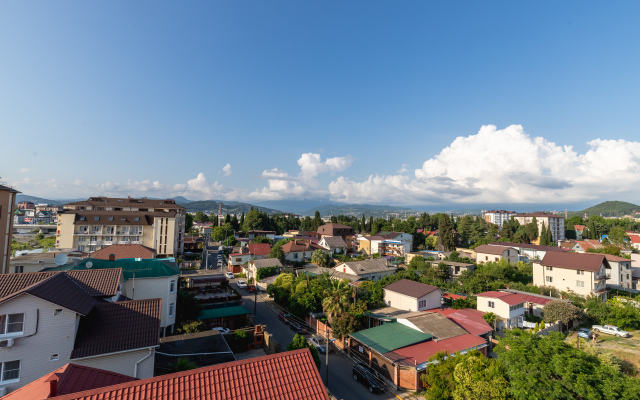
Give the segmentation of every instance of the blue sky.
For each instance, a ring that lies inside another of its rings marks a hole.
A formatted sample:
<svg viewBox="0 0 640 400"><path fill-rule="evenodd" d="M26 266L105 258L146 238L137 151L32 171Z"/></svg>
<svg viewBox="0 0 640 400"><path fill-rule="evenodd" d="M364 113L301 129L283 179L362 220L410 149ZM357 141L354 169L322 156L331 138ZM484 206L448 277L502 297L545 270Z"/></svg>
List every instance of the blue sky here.
<svg viewBox="0 0 640 400"><path fill-rule="evenodd" d="M404 204L559 204L616 199L634 201L640 192L639 94L640 28L638 3L534 2L344 2L332 1L286 2L43 1L0 3L0 133L3 137L0 178L26 194L52 198L73 198L101 194L163 197L181 195L191 199L223 199L255 202L300 199L355 203Z"/></svg>

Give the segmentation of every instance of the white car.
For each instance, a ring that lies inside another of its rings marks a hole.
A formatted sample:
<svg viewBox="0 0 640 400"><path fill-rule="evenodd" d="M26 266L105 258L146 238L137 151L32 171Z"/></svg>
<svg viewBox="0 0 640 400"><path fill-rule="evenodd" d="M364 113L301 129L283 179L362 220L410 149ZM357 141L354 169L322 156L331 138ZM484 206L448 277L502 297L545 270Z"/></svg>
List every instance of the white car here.
<svg viewBox="0 0 640 400"><path fill-rule="evenodd" d="M222 260L223 258L224 257L220 254L218 254L217 257L218 260Z"/></svg>
<svg viewBox="0 0 640 400"><path fill-rule="evenodd" d="M238 288L245 289L247 286L246 281L242 280L238 280L240 281L236 281L238 282L236 283Z"/></svg>
<svg viewBox="0 0 640 400"><path fill-rule="evenodd" d="M212 330L216 330L220 332L220 334L226 334L230 333L230 329L228 328L218 327L214 327L216 328L212 328Z"/></svg>
<svg viewBox="0 0 640 400"><path fill-rule="evenodd" d="M235 277L235 275L231 272L226 272L225 275L226 278L229 279L234 279Z"/></svg>
<svg viewBox="0 0 640 400"><path fill-rule="evenodd" d="M322 353L325 353L327 348L326 344L326 340L322 337L318 336L313 336L315 337L311 337L308 341L308 343L312 345ZM331 348L329 345L329 352L331 352Z"/></svg>
<svg viewBox="0 0 640 400"><path fill-rule="evenodd" d="M605 326L597 325L593 325L591 330L598 332L605 333L621 337L628 337L631 335L626 331L622 330L616 326L610 325L603 325Z"/></svg>

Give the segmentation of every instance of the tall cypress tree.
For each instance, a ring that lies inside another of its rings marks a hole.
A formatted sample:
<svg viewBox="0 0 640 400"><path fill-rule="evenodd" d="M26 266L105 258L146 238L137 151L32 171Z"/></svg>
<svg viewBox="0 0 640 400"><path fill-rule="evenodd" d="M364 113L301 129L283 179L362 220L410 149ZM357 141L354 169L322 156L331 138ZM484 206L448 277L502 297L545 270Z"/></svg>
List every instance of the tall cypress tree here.
<svg viewBox="0 0 640 400"><path fill-rule="evenodd" d="M368 231L371 235L372 234L373 226L373 217L371 214L369 221L368 227Z"/></svg>
<svg viewBox="0 0 640 400"><path fill-rule="evenodd" d="M546 227L544 220L542 223L540 237L540 245L545 246L549 245L548 244L547 230Z"/></svg>
<svg viewBox="0 0 640 400"><path fill-rule="evenodd" d="M550 226L548 226L547 229L547 237L548 245L555 243L552 233L550 229Z"/></svg>
<svg viewBox="0 0 640 400"><path fill-rule="evenodd" d="M361 221L361 231L366 231L366 219L364 213L363 213Z"/></svg>

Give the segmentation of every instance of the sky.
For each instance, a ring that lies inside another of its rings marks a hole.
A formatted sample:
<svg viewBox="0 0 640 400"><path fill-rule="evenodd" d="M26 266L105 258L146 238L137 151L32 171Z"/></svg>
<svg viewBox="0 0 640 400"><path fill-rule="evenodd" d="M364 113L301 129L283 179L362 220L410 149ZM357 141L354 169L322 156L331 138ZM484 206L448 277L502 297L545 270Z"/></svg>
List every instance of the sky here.
<svg viewBox="0 0 640 400"><path fill-rule="evenodd" d="M638 2L604 2L352 1L114 1L4 1L0 5L0 178L25 194L58 200L99 195L234 200L255 203L290 200L399 205L487 205L567 205L613 200L637 201L640 190L640 31Z"/></svg>

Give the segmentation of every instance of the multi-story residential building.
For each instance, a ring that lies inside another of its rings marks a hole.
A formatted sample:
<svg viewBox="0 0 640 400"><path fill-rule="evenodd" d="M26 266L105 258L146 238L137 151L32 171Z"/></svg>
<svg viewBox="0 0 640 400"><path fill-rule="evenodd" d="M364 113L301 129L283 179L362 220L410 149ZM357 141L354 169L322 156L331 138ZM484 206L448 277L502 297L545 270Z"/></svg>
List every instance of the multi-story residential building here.
<svg viewBox="0 0 640 400"><path fill-rule="evenodd" d="M495 326L496 330L517 328L522 326L524 315L525 300L520 295L504 292L491 291L477 294L477 310L484 312L492 312L497 315L498 320Z"/></svg>
<svg viewBox="0 0 640 400"><path fill-rule="evenodd" d="M388 241L399 242L401 243L403 248L402 251L401 256L412 251L413 245L413 235L408 233L400 232L393 232L381 231L375 235L381 237Z"/></svg>
<svg viewBox="0 0 640 400"><path fill-rule="evenodd" d="M43 203L42 204L38 204L35 206L35 210L38 211L47 211L56 214L56 213L64 210L64 207L60 205L55 205Z"/></svg>
<svg viewBox="0 0 640 400"><path fill-rule="evenodd" d="M356 261L344 262L339 264L333 268L334 271L358 277L358 279L377 281L387 276L393 275L396 271L397 267L388 265L387 259L381 258L376 259L372 259L360 261Z"/></svg>
<svg viewBox="0 0 640 400"><path fill-rule="evenodd" d="M11 392L70 362L85 366L96 367L137 378L149 378L153 376L154 352L159 340L160 299L119 302L122 275L120 269L104 270L53 272L44 272L0 275L0 341L2 348L0 359L2 370L0 377L0 390Z"/></svg>
<svg viewBox="0 0 640 400"><path fill-rule="evenodd" d="M161 299L160 328L164 336L173 333L175 326L178 282L181 272L174 259L123 259L115 260L115 256L113 260L86 258L81 261L67 264L57 267L47 269L44 271L66 271L73 272L78 271L118 269L122 271L123 282L122 289L122 295L132 300Z"/></svg>
<svg viewBox="0 0 640 400"><path fill-rule="evenodd" d="M606 301L608 288L606 283L607 275L611 275L611 267L605 255L593 253L547 252L540 263L533 263L533 284L537 286L552 286L561 291L572 291L582 296L597 295L601 297L602 301Z"/></svg>
<svg viewBox="0 0 640 400"><path fill-rule="evenodd" d="M458 262L441 260L437 261L429 262L433 268L438 268L442 264L448 266L449 274L449 281L452 282L458 278L463 272L468 271L473 272L475 269L475 264Z"/></svg>
<svg viewBox="0 0 640 400"><path fill-rule="evenodd" d="M546 229L550 228L553 242L556 242L565 240L565 233L564 216L539 212L533 213L515 214L514 217L521 225L530 224L535 216L538 227L539 236L540 235L543 223ZM535 244L540 244L539 238L535 240Z"/></svg>
<svg viewBox="0 0 640 400"><path fill-rule="evenodd" d="M509 221L512 216L516 215L516 211L496 210L492 210L488 211L482 211L482 217L486 222L494 224L502 228L503 223Z"/></svg>
<svg viewBox="0 0 640 400"><path fill-rule="evenodd" d="M631 264L632 260L628 258L605 254L605 256L611 267L611 271L607 276L607 285L613 288L621 288L626 289L633 288L633 278L632 274L633 270Z"/></svg>
<svg viewBox="0 0 640 400"><path fill-rule="evenodd" d="M24 210L31 209L35 209L35 205L33 202L27 201L23 201L18 203L16 208L19 209Z"/></svg>
<svg viewBox="0 0 640 400"><path fill-rule="evenodd" d="M545 255L548 251L564 252L569 251L561 247L545 246L533 244L518 243L502 242L493 242L488 245L505 246L515 248L519 253L520 257L523 261L536 260L541 260Z"/></svg>
<svg viewBox="0 0 640 400"><path fill-rule="evenodd" d="M113 244L139 244L155 249L159 257L175 257L184 251L185 223L186 209L177 205L173 199L160 200L125 198L92 197L85 201L76 202L65 205L65 210L58 214L58 222L56 244L57 249L76 249L87 252L92 252Z"/></svg>
<svg viewBox="0 0 640 400"><path fill-rule="evenodd" d="M347 245L341 237L337 237L325 236L318 242L318 245L330 251L331 255L336 254L346 254Z"/></svg>
<svg viewBox="0 0 640 400"><path fill-rule="evenodd" d="M7 273L9 266L11 254L11 248L13 228L15 204L15 197L18 191L12 188L6 186L0 185L0 263L0 273Z"/></svg>
<svg viewBox="0 0 640 400"><path fill-rule="evenodd" d="M352 227L337 223L329 223L318 227L317 232L320 236L320 238L327 236L340 236L344 240L347 245L347 249L350 250L354 244L353 240L355 233L354 229Z"/></svg>

